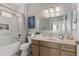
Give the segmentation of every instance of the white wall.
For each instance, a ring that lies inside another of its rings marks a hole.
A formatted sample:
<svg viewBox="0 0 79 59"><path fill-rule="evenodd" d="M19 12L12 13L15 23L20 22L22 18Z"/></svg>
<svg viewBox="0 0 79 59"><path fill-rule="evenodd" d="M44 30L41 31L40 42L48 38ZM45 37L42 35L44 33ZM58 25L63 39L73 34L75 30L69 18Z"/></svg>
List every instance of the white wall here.
<svg viewBox="0 0 79 59"><path fill-rule="evenodd" d="M77 30L76 34L78 41L79 39L79 4L77 4Z"/></svg>
<svg viewBox="0 0 79 59"><path fill-rule="evenodd" d="M3 24L9 24L9 28L10 26L9 30L0 30L0 46L3 46L14 42L17 41L17 36L18 38L17 34L18 30L16 29L18 28L17 23L15 17L11 18L0 16L0 23ZM1 6L0 5L0 10L9 12L16 13L14 12L13 11ZM15 9L14 6L13 9ZM5 6L7 6L6 4ZM3 3L3 5L4 5L4 4ZM8 5L8 7L9 7L9 6ZM12 8L12 7L11 6L11 8Z"/></svg>
<svg viewBox="0 0 79 59"><path fill-rule="evenodd" d="M18 36L17 24L15 19L11 18L4 17L0 16L0 24L8 24L9 26L9 30L4 29L0 30L0 46L3 46L17 41L17 36L18 38L17 34Z"/></svg>
<svg viewBox="0 0 79 59"><path fill-rule="evenodd" d="M27 31L27 4L23 4L16 10L19 12L23 14L24 14L24 18L23 19L22 15L17 15L18 17L19 25L20 31L22 35L22 39L21 39L23 44L23 42L25 42Z"/></svg>
<svg viewBox="0 0 79 59"><path fill-rule="evenodd" d="M21 40L24 41L26 37L27 31L27 22L25 25L25 22L24 16L26 17L28 16L26 16L27 14L26 9L27 11L26 6L26 5L22 3L7 3L9 4L5 3L7 4L2 4L12 9L21 13L22 13L22 14L17 13L17 12L12 11L5 8L3 9L6 9L6 10L15 14L16 14L16 18L15 18L18 24L17 23L18 29L18 34L21 34ZM24 14L24 15L25 16L21 15ZM26 19L26 20L27 20L28 19Z"/></svg>

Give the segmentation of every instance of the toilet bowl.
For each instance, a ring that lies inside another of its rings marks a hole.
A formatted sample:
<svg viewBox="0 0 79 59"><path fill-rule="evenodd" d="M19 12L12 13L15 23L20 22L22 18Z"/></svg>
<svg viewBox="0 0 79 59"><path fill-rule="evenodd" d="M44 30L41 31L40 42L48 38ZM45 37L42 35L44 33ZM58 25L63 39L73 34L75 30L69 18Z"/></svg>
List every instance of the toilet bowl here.
<svg viewBox="0 0 79 59"><path fill-rule="evenodd" d="M21 56L25 56L29 55L29 54L31 51L31 43L32 45L31 41L31 37L28 37L28 43L22 43L24 44L20 45L20 49L22 52L21 51Z"/></svg>
<svg viewBox="0 0 79 59"><path fill-rule="evenodd" d="M31 45L29 43L25 43L20 46L20 50L25 50L26 49Z"/></svg>
<svg viewBox="0 0 79 59"><path fill-rule="evenodd" d="M20 47L21 52L22 50L21 55L22 56L27 56L28 55L30 51L29 52L30 46L32 44L28 43L24 43L24 45L23 43Z"/></svg>

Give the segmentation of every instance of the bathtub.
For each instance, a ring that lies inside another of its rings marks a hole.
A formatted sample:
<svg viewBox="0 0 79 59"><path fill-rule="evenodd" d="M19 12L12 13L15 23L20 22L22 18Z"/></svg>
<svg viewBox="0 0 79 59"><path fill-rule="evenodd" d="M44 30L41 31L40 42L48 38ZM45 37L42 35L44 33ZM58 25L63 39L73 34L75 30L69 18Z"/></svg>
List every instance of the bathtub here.
<svg viewBox="0 0 79 59"><path fill-rule="evenodd" d="M0 56L12 56L17 52L19 51L19 46L20 42L14 42L16 43L9 44L5 46L1 47L0 48Z"/></svg>

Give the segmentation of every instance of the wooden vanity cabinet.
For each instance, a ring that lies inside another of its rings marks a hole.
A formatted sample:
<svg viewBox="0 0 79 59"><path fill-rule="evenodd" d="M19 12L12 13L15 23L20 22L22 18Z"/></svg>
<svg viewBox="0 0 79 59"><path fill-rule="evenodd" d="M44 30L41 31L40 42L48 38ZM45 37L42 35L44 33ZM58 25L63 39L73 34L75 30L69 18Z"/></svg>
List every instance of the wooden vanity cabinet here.
<svg viewBox="0 0 79 59"><path fill-rule="evenodd" d="M60 55L60 51L59 44L50 42L46 42L42 41L40 43L40 55L46 56L44 55L49 56L59 56Z"/></svg>
<svg viewBox="0 0 79 59"><path fill-rule="evenodd" d="M60 56L60 50L59 49L55 49L49 48L49 55L47 56Z"/></svg>
<svg viewBox="0 0 79 59"><path fill-rule="evenodd" d="M49 48L40 46L40 56L48 56L49 54L47 53L49 53L48 49L49 51Z"/></svg>
<svg viewBox="0 0 79 59"><path fill-rule="evenodd" d="M58 43L50 42L40 41L40 46L42 46L50 48L54 48L59 49L60 45Z"/></svg>
<svg viewBox="0 0 79 59"><path fill-rule="evenodd" d="M39 41L32 41L32 55L35 56L39 56Z"/></svg>
<svg viewBox="0 0 79 59"><path fill-rule="evenodd" d="M40 47L40 56L59 56L60 54L59 55L59 50L58 49L54 49L45 47Z"/></svg>
<svg viewBox="0 0 79 59"><path fill-rule="evenodd" d="M75 56L75 53L74 53L67 51L63 51L62 49L61 54L61 56Z"/></svg>
<svg viewBox="0 0 79 59"><path fill-rule="evenodd" d="M36 45L32 45L32 55L35 56L39 56L39 47Z"/></svg>
<svg viewBox="0 0 79 59"><path fill-rule="evenodd" d="M61 47L61 56L76 56L76 47L77 46L73 45L62 44Z"/></svg>
<svg viewBox="0 0 79 59"><path fill-rule="evenodd" d="M75 56L76 54L76 46L75 45L61 44L52 42L40 41L32 40L32 55L35 56Z"/></svg>

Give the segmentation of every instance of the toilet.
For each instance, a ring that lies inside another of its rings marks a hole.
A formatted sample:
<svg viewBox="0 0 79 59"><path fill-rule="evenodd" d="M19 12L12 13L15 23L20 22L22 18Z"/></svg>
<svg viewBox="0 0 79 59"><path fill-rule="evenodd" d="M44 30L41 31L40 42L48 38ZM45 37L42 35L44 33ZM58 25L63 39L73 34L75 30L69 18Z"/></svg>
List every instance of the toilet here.
<svg viewBox="0 0 79 59"><path fill-rule="evenodd" d="M25 43L20 46L21 54L21 56L27 56L31 54L31 43L32 45L31 41L31 37L29 35L28 38L28 43Z"/></svg>

